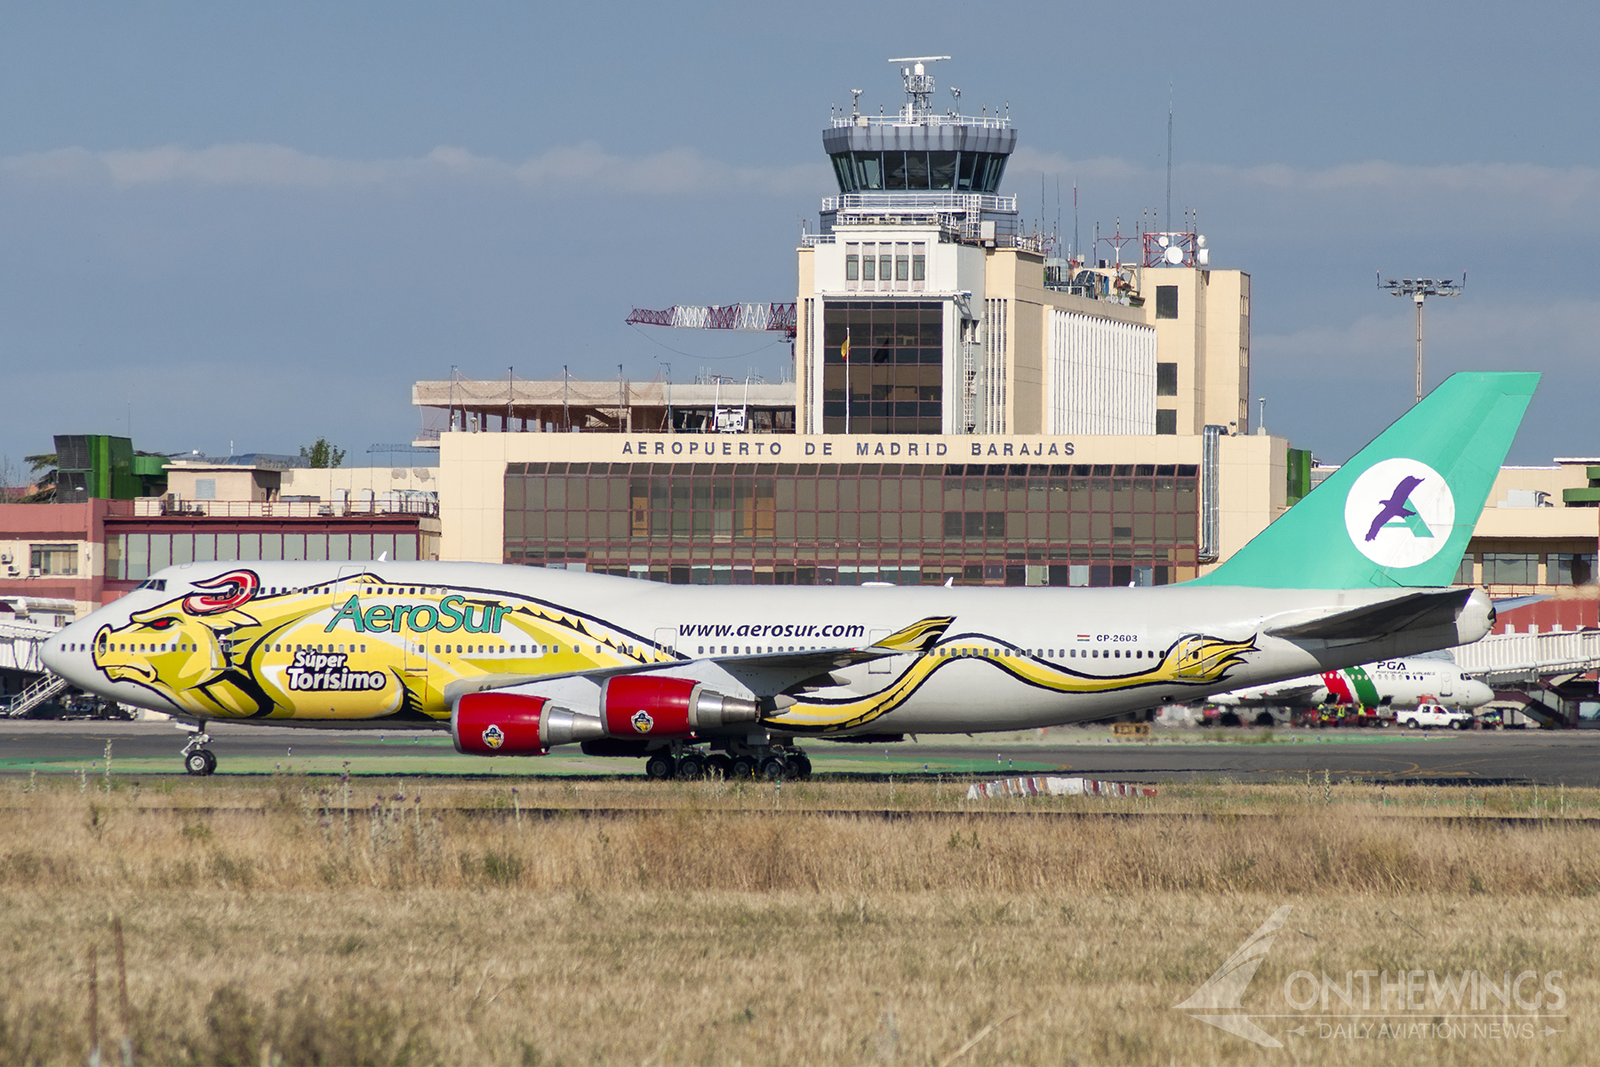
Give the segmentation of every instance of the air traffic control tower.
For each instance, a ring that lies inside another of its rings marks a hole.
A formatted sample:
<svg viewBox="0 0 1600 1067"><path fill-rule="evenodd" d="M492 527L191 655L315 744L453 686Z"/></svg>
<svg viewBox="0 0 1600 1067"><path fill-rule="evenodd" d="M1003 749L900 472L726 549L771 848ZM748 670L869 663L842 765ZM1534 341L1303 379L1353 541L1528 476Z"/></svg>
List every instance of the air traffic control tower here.
<svg viewBox="0 0 1600 1067"><path fill-rule="evenodd" d="M822 200L818 232L803 234L797 259L796 422L800 433L900 434L1199 435L1208 424L1245 432L1248 425L1248 275L1210 269L1203 239L1194 234L1143 234L1150 247L1141 261L1069 259L1050 260L1051 237L1021 224L1017 199L1001 189L1017 136L1007 109L962 114L959 90L950 89L952 108L938 111L930 64L948 56L897 59L905 97L896 111L869 114L856 90L849 109L837 108L822 136L839 191ZM1146 306L1146 284L1155 283L1155 300Z"/></svg>

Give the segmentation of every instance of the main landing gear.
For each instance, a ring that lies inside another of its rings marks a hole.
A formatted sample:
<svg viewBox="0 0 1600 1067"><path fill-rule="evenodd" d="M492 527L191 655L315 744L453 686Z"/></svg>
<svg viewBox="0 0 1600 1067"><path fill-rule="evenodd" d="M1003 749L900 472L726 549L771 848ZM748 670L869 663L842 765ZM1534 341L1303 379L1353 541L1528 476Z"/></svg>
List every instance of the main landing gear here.
<svg viewBox="0 0 1600 1067"><path fill-rule="evenodd" d="M179 729L192 734L182 751L183 762L186 773L193 776L208 776L214 773L218 764L217 757L207 747L212 740L205 730L203 721L196 725L181 723L177 725Z"/></svg>
<svg viewBox="0 0 1600 1067"><path fill-rule="evenodd" d="M706 752L679 744L653 753L646 759L645 774L652 780L694 780L706 777L718 777L737 780L803 780L810 777L812 769L808 756L798 749L770 745L750 746L735 742L728 745L729 752Z"/></svg>

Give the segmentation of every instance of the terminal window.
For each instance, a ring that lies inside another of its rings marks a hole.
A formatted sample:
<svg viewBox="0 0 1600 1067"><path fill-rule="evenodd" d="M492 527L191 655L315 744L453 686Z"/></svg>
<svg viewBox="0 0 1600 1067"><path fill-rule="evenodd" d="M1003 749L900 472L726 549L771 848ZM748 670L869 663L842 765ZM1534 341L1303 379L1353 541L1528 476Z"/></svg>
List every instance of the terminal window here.
<svg viewBox="0 0 1600 1067"><path fill-rule="evenodd" d="M1162 397L1176 397L1178 389L1178 373L1177 362L1157 362L1156 367L1156 395Z"/></svg>
<svg viewBox="0 0 1600 1067"><path fill-rule="evenodd" d="M41 544L31 546L30 559L30 573L36 573L42 576L59 575L78 575L79 550L77 545L67 544Z"/></svg>
<svg viewBox="0 0 1600 1067"><path fill-rule="evenodd" d="M1483 583L1487 585L1504 584L1527 585L1537 584L1540 555L1531 553L1484 553L1482 558L1483 564Z"/></svg>
<svg viewBox="0 0 1600 1067"><path fill-rule="evenodd" d="M1178 287L1174 285L1157 285L1156 290L1156 319L1178 319Z"/></svg>
<svg viewBox="0 0 1600 1067"><path fill-rule="evenodd" d="M108 535L106 557L107 577L114 580L141 580L169 566L217 561L337 560L372 561L387 552L387 560L406 561L418 559L418 534L389 532L331 532L315 531L288 533L270 531L190 532L143 532Z"/></svg>
<svg viewBox="0 0 1600 1067"><path fill-rule="evenodd" d="M1586 585L1596 583L1597 553L1553 553L1548 556L1547 565L1548 583L1555 585Z"/></svg>
<svg viewBox="0 0 1600 1067"><path fill-rule="evenodd" d="M505 477L504 558L507 563L581 569L680 584L854 584L879 580L897 584L1088 585L1166 584L1196 575L1197 479L1194 465L753 464L679 463L658 464L509 463Z"/></svg>
<svg viewBox="0 0 1600 1067"><path fill-rule="evenodd" d="M1172 409L1157 409L1156 413L1155 432L1159 435L1177 435L1177 411Z"/></svg>
<svg viewBox="0 0 1600 1067"><path fill-rule="evenodd" d="M943 311L940 302L829 302L824 305L823 340L823 433L844 433L847 422L852 433L938 434L942 428ZM841 350L849 339L848 362Z"/></svg>

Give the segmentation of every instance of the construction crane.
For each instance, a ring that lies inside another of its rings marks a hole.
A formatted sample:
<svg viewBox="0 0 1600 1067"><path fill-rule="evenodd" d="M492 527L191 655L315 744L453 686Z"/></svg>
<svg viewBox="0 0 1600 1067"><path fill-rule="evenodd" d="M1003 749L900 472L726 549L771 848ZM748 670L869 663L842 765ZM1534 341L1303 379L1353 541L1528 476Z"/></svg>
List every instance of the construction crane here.
<svg viewBox="0 0 1600 1067"><path fill-rule="evenodd" d="M702 306L677 305L664 310L635 308L624 321L629 324L636 324L695 329L782 331L792 341L796 336L796 302L773 302Z"/></svg>

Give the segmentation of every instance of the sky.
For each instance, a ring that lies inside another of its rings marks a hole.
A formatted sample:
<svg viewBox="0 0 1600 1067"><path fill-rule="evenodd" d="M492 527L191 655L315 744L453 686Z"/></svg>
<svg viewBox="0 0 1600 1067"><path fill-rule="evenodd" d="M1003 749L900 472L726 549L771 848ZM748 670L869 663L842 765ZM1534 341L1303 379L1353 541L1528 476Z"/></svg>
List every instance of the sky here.
<svg viewBox="0 0 1600 1067"><path fill-rule="evenodd" d="M374 444L410 442L420 425L410 383L449 376L588 377L789 374L782 335L646 329L623 323L631 307L794 299L796 238L834 187L819 139L833 105L894 109L903 97L892 56L952 55L933 67L942 102L959 86L963 111L1008 108L1020 138L1002 190L1019 195L1022 214L1088 246L1096 230L1165 228L1168 106L1173 113L1173 219L1191 210L1218 266L1252 275L1252 395L1266 398L1266 426L1328 462L1342 462L1411 404L1413 308L1376 288L1375 275L1467 278L1463 295L1427 306L1427 384L1459 369L1535 369L1545 374L1509 461L1600 455L1593 404L1600 364L1600 272L1585 267L1600 238L1600 138L1595 137L1600 11L1595 5L1179 3L584 4L355 2L325 3L58 3L0 8L0 419L0 478L61 433L130 433L143 451L289 452L324 436L361 464Z"/></svg>

